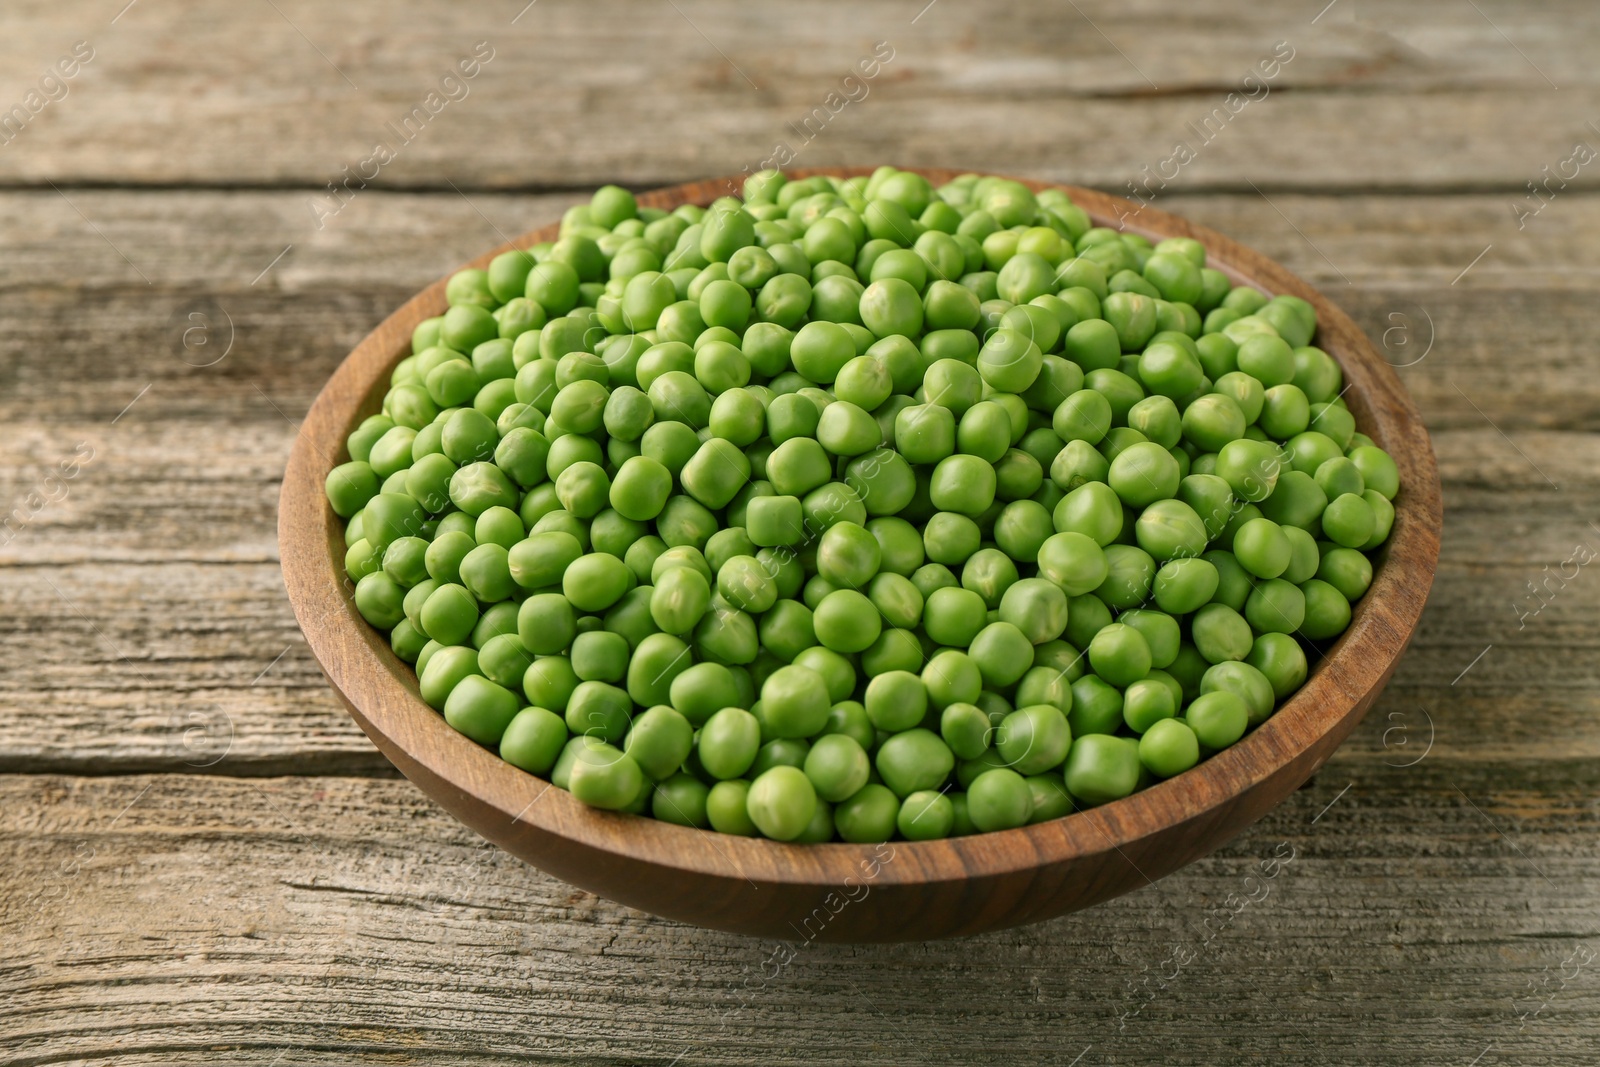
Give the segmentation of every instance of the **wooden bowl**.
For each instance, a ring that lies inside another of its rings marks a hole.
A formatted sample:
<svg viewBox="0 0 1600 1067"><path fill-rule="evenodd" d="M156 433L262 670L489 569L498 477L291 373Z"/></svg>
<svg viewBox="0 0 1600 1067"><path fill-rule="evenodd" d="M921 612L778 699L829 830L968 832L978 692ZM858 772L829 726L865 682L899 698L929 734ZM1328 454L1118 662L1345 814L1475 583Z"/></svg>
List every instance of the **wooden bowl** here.
<svg viewBox="0 0 1600 1067"><path fill-rule="evenodd" d="M322 493L326 472L345 458L344 437L362 419L378 410L391 368L407 353L414 325L446 309L444 279L420 292L367 336L342 363L315 401L294 444L280 496L279 539L287 591L311 649L356 721L385 755L414 783L477 832L533 865L603 896L670 919L787 941L893 941L958 936L1047 919L1138 888L1222 846L1305 782L1354 728L1389 679L1418 622L1434 575L1442 520L1440 488L1433 453L1419 413L1394 372L1343 312L1282 266L1218 234L1147 206L1128 228L1151 238L1190 236L1205 245L1212 265L1271 294L1290 293L1312 302L1319 318L1319 344L1341 363L1357 425L1395 458L1401 478L1393 532L1348 628L1292 699L1242 741L1179 776L1121 800L1044 823L1007 831L920 843L792 845L724 835L589 808L454 731L420 699L414 673L355 611L342 567L342 527ZM687 184L643 194L639 203L664 208L709 202L737 187L737 178ZM1087 189L1064 187L1099 225L1113 225L1132 203ZM554 224L523 236L518 247L557 236ZM866 168L793 172L854 177ZM935 184L956 177L956 171L924 170ZM504 246L472 262L483 268Z"/></svg>

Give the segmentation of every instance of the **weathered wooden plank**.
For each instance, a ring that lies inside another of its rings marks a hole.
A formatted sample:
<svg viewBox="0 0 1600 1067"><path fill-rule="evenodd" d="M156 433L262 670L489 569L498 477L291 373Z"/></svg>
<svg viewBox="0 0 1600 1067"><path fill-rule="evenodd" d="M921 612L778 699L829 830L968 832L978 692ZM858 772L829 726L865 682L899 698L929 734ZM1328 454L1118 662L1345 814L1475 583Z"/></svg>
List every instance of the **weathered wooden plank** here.
<svg viewBox="0 0 1600 1067"><path fill-rule="evenodd" d="M1512 1063L1589 1064L1600 985L1573 953L1597 948L1594 765L1550 775L1514 765L1351 769L1340 756L1313 785L1220 853L1128 897L1060 921L960 942L851 947L796 944L787 967L772 961L780 946L658 921L565 886L484 845L404 782L341 779L244 781L206 777L0 778L0 913L9 932L0 956L0 1049L11 1063L367 1062L836 1063L1074 1062L1204 1064L1235 1061L1247 1046L1299 1064L1467 1063L1492 1041Z"/></svg>
<svg viewBox="0 0 1600 1067"><path fill-rule="evenodd" d="M1591 6L1572 0L1529 13L1492 3L1479 14L1443 0L1392 10L1343 4L1319 15L1319 4L1239 7L1221 2L1084 3L1072 9L986 4L829 3L752 10L725 0L666 5L549 3L452 10L416 0L388 7L381 27L305 0L246 10L220 2L141 6L114 19L99 4L34 2L10 10L0 63L17 74L6 103L22 102L41 74L80 39L91 42L95 57L33 114L0 158L0 180L27 182L291 184L322 188L390 142L398 154L376 180L394 186L569 187L613 179L656 185L759 164L783 141L808 165L893 159L909 165L1004 165L1117 186L1170 155L1181 138L1198 148L1183 180L1238 190L1267 173L1279 187L1484 186L1516 188L1566 157L1600 98L1590 57L1600 29ZM1295 56L1208 144L1191 132L1283 40ZM426 122L408 143L391 132L481 40L494 57ZM894 57L863 87L840 82L882 40ZM809 143L801 123L818 107L827 120Z"/></svg>

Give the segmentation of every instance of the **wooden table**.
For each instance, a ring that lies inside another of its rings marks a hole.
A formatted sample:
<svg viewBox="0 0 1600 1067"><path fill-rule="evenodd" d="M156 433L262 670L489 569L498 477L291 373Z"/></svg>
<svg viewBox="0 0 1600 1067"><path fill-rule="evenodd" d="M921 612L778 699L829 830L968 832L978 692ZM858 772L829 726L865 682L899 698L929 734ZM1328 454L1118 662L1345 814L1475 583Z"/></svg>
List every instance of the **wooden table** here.
<svg viewBox="0 0 1600 1067"><path fill-rule="evenodd" d="M1570 0L1526 10L1502 0L1073 3L819 3L783 8L718 1L342 5L30 1L7 4L0 35L0 123L14 102L25 121L0 130L0 633L0 1062L19 1064L677 1063L1584 1064L1600 1062L1600 625L1600 472L1597 274L1600 8ZM299 417L345 351L403 298L476 252L549 219L602 180L644 187L759 166L782 141L802 164L883 162L964 166L1154 193L1156 202L1262 249L1326 289L1392 357L1428 417L1447 490L1444 560L1419 637L1369 720L1309 787L1221 853L1090 913L966 942L807 949L779 967L775 946L661 922L568 887L489 848L400 779L345 716L309 657L283 596L273 532L277 481ZM326 187L363 167L380 141L399 148L342 203ZM882 40L893 53L870 82L840 81ZM1293 54L1271 79L1243 79L1281 40ZM43 78L81 40L93 56L65 80ZM482 41L474 78L440 83ZM394 130L437 92L407 143Z"/></svg>

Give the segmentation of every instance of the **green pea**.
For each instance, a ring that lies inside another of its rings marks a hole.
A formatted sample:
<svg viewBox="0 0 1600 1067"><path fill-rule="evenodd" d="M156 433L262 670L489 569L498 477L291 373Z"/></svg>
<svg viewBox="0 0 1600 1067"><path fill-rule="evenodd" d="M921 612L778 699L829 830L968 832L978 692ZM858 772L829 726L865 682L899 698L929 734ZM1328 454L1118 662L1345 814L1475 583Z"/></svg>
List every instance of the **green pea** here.
<svg viewBox="0 0 1600 1067"><path fill-rule="evenodd" d="M1097 674L1113 685L1125 687L1146 676L1152 667L1152 659L1150 647L1144 636L1135 628L1122 623L1114 623L1100 630L1088 646L1089 662Z"/></svg>
<svg viewBox="0 0 1600 1067"><path fill-rule="evenodd" d="M967 792L967 802L969 817L976 828L985 832L1016 828L1027 824L1033 813L1033 799L1031 790L1022 775L1006 767L998 767L983 772L972 781Z"/></svg>
<svg viewBox="0 0 1600 1067"><path fill-rule="evenodd" d="M941 588L932 592L926 600L923 615L924 628L930 638L939 644L955 647L967 647L985 624L986 607L981 596L975 592L962 588Z"/></svg>
<svg viewBox="0 0 1600 1067"><path fill-rule="evenodd" d="M951 799L936 791L926 790L909 794L902 803L897 818L897 827L902 836L909 840L934 840L950 836L955 822L955 810Z"/></svg>
<svg viewBox="0 0 1600 1067"><path fill-rule="evenodd" d="M623 749L640 767L647 777L658 782L671 777L682 765L693 747L693 728L685 717L674 709L662 706L649 709L634 720L626 736Z"/></svg>
<svg viewBox="0 0 1600 1067"><path fill-rule="evenodd" d="M1034 705L1017 709L1004 718L995 732L995 745L1006 765L1022 775L1038 774L1061 765L1073 740L1066 716L1056 707L1049 705Z"/></svg>
<svg viewBox="0 0 1600 1067"><path fill-rule="evenodd" d="M845 800L837 804L833 810L834 823L839 836L844 841L854 843L876 843L889 840L896 831L898 814L901 806L899 798L886 786L870 782Z"/></svg>
<svg viewBox="0 0 1600 1067"><path fill-rule="evenodd" d="M1057 639L1065 630L1069 612L1066 588L1054 578L1041 578L1022 579L1009 586L1002 595L998 610L1000 620L1016 627L1035 646Z"/></svg>
<svg viewBox="0 0 1600 1067"><path fill-rule="evenodd" d="M879 747L875 761L877 771L889 789L902 798L916 791L938 789L954 768L954 756L939 736L926 729L916 728L894 734Z"/></svg>
<svg viewBox="0 0 1600 1067"><path fill-rule="evenodd" d="M696 752L701 764L712 777L719 779L735 778L745 773L754 761L760 744L760 726L755 716L749 712L735 707L727 707L713 714L701 728L696 745Z"/></svg>
<svg viewBox="0 0 1600 1067"><path fill-rule="evenodd" d="M831 803L838 803L847 799L867 784L871 771L870 760L863 746L851 737L841 733L820 736L805 755L803 770L820 798Z"/></svg>
<svg viewBox="0 0 1600 1067"><path fill-rule="evenodd" d="M1037 379L1043 363L1043 358L1040 348L1028 335L1014 329L1000 328L989 336L979 353L977 368L984 381L998 392L1022 393Z"/></svg>
<svg viewBox="0 0 1600 1067"><path fill-rule="evenodd" d="M1152 591L1158 607L1172 615L1190 614L1210 602L1218 587L1219 578L1216 566L1206 559L1188 558L1175 558L1162 565L1155 576Z"/></svg>
<svg viewBox="0 0 1600 1067"><path fill-rule="evenodd" d="M1259 582L1248 598L1244 613L1252 628L1258 633L1270 632L1288 634L1298 631L1304 619L1306 606L1304 595L1298 587L1281 579L1271 579Z"/></svg>
<svg viewBox="0 0 1600 1067"><path fill-rule="evenodd" d="M1093 734L1077 738L1068 755L1065 773L1065 784L1073 796L1089 804L1105 803L1131 794L1137 786L1141 767L1138 744L1131 739L1103 734Z"/></svg>
<svg viewBox="0 0 1600 1067"><path fill-rule="evenodd" d="M711 827L719 832L744 836L755 836L758 829L748 814L747 805L750 783L743 780L736 779L716 782L706 796L706 816Z"/></svg>
<svg viewBox="0 0 1600 1067"><path fill-rule="evenodd" d="M1377 520L1374 508L1364 497L1347 492L1328 503L1321 517L1321 523L1324 534L1331 540L1342 547L1359 549L1364 548L1372 537Z"/></svg>
<svg viewBox="0 0 1600 1067"><path fill-rule="evenodd" d="M617 742L622 740L629 726L633 705L626 691L606 683L597 681L581 681L570 694L565 711L565 722L572 734L582 734L609 742Z"/></svg>
<svg viewBox="0 0 1600 1067"><path fill-rule="evenodd" d="M1199 760L1199 743L1193 730L1186 722L1173 718L1165 718L1152 724L1141 736L1138 743L1138 756L1141 763L1152 775L1163 778L1172 777L1194 766Z"/></svg>
<svg viewBox="0 0 1600 1067"><path fill-rule="evenodd" d="M927 691L923 681L915 674L901 669L877 675L867 686L864 701L865 711L875 727L886 732L895 733L910 729L923 721L928 705Z"/></svg>
<svg viewBox="0 0 1600 1067"><path fill-rule="evenodd" d="M1171 497L1177 492L1181 476L1177 462L1167 450L1152 442L1143 442L1131 446L1120 453L1111 462L1108 477L1109 484L1123 502L1133 507L1143 507Z"/></svg>
<svg viewBox="0 0 1600 1067"><path fill-rule="evenodd" d="M467 674L451 689L443 707L445 721L459 732L484 745L497 745L517 712L519 704L515 693L478 674Z"/></svg>
<svg viewBox="0 0 1600 1067"><path fill-rule="evenodd" d="M1364 594L1371 584L1373 574L1370 562L1361 552L1348 548L1334 547L1323 555L1316 576L1331 585L1349 601L1357 600Z"/></svg>
<svg viewBox="0 0 1600 1067"><path fill-rule="evenodd" d="M1208 749L1217 750L1227 747L1241 738L1248 726L1248 713L1244 702L1232 691L1217 689L1198 697L1186 707L1184 718L1199 742Z"/></svg>
<svg viewBox="0 0 1600 1067"><path fill-rule="evenodd" d="M1253 518L1242 524L1234 536L1233 553L1243 567L1256 577L1265 579L1276 578L1286 570L1292 558L1292 545L1277 523L1265 518Z"/></svg>
<svg viewBox="0 0 1600 1067"><path fill-rule="evenodd" d="M1146 506L1135 523L1135 532L1139 545L1158 561L1195 557L1205 550L1208 538L1206 526L1192 507L1178 499L1163 499Z"/></svg>
<svg viewBox="0 0 1600 1067"><path fill-rule="evenodd" d="M1149 596L1156 570L1155 562L1149 554L1135 546L1116 544L1105 548L1108 573L1106 579L1096 591L1096 595L1110 607L1117 610L1127 610L1144 602Z"/></svg>
<svg viewBox="0 0 1600 1067"><path fill-rule="evenodd" d="M854 590L840 589L827 594L815 608L813 623L818 641L824 646L837 652L848 653L864 651L876 641L882 630L881 616L865 595Z"/></svg>
<svg viewBox="0 0 1600 1067"><path fill-rule="evenodd" d="M562 718L545 708L527 707L517 712L506 727L499 741L499 754L509 763L535 775L548 775L570 735Z"/></svg>
<svg viewBox="0 0 1600 1067"><path fill-rule="evenodd" d="M1201 678L1199 687L1202 694L1224 691L1235 695L1244 705L1249 726L1258 725L1271 715L1275 701L1275 695L1270 682L1260 671L1247 663L1235 661L1227 661L1209 667Z"/></svg>
<svg viewBox="0 0 1600 1067"><path fill-rule="evenodd" d="M975 456L953 455L941 460L934 469L930 486L930 494L933 504L943 511L972 516L980 515L994 502L996 479L994 467Z"/></svg>
<svg viewBox="0 0 1600 1067"><path fill-rule="evenodd" d="M895 446L902 456L910 462L919 464L936 463L953 454L956 440L956 420L952 408L935 403L905 407L897 415L895 421Z"/></svg>

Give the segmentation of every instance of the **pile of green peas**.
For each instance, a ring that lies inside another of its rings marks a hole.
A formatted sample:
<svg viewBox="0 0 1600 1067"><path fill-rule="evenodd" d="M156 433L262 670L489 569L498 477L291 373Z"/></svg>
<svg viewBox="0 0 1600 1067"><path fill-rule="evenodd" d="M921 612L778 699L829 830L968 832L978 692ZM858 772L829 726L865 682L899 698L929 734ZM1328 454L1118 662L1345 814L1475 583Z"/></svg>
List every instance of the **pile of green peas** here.
<svg viewBox="0 0 1600 1067"><path fill-rule="evenodd" d="M883 167L869 177L790 180L775 170L750 176L739 198L662 212L609 185L564 215L560 237L451 277L446 314L419 324L381 407L348 436L349 460L329 472L326 496L345 525L354 606L416 668L421 696L456 730L593 806L778 841L930 839L1017 827L1124 797L1235 743L1307 679L1307 652L1345 630L1394 519L1397 465L1355 427L1336 361L1314 345L1315 313L1306 301L1232 286L1193 239L1148 240L1098 226L1062 192L969 174L936 189L920 175Z"/></svg>

